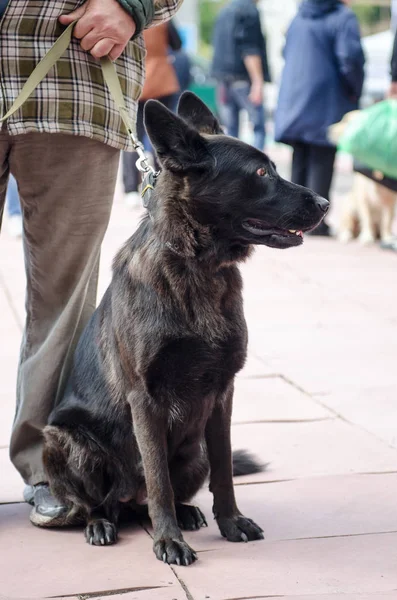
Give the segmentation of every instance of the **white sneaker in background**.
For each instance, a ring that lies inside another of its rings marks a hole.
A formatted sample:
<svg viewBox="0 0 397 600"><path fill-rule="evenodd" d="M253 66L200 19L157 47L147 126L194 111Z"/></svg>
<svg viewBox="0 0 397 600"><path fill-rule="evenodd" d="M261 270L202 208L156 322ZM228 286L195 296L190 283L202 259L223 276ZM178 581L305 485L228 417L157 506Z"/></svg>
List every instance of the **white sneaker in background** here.
<svg viewBox="0 0 397 600"><path fill-rule="evenodd" d="M23 227L22 216L20 215L15 215L8 217L7 226L8 232L10 236L14 238L18 238L22 237L23 231Z"/></svg>
<svg viewBox="0 0 397 600"><path fill-rule="evenodd" d="M125 195L125 205L130 208L141 208L142 206L142 201L141 196L139 192L130 192L126 194Z"/></svg>

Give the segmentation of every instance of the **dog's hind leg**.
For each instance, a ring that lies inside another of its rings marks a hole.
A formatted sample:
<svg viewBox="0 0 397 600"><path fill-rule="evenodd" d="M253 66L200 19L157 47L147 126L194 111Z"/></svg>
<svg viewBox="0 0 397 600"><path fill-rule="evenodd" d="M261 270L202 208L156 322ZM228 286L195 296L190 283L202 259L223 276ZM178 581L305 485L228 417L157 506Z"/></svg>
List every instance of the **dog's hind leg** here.
<svg viewBox="0 0 397 600"><path fill-rule="evenodd" d="M45 442L43 458L51 489L57 499L70 508L69 515L79 515L79 520L86 523L85 537L88 542L95 545L104 545L116 543L117 538L118 496L112 493L112 477L111 472L112 466L106 453L101 451L93 441L77 430L69 430L56 426L47 426L44 431Z"/></svg>
<svg viewBox="0 0 397 600"><path fill-rule="evenodd" d="M360 225L360 232L358 240L361 244L366 245L374 243L376 238L375 226L372 211L370 198L375 194L376 196L376 184L371 180L360 174L356 174L356 181L357 185L355 191L356 195L357 209Z"/></svg>
<svg viewBox="0 0 397 600"><path fill-rule="evenodd" d="M394 217L396 201L396 193L383 186L379 186L379 194L381 203L380 214L380 237L382 242L385 243L389 242L393 237L392 229Z"/></svg>

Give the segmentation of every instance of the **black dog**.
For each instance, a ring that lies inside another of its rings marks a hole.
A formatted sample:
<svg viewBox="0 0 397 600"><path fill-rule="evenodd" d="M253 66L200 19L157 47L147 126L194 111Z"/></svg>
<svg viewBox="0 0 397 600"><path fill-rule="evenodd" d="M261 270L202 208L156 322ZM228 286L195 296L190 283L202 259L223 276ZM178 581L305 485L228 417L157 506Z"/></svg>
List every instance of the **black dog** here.
<svg viewBox="0 0 397 600"><path fill-rule="evenodd" d="M154 529L154 553L164 562L190 565L197 555L183 540L181 529L197 529L206 523L199 509L183 504L194 496L210 473L210 488L214 496L213 511L222 535L232 542L262 539L262 529L238 510L233 490L230 433L234 376L245 365L247 334L242 302L242 283L237 264L252 254L252 244L264 244L278 249L301 245L304 232L317 226L327 211L328 202L306 189L283 180L267 156L250 146L222 134L219 123L200 100L189 92L180 101L178 117L154 100L147 103L145 113L147 131L164 167L141 225L115 258L112 282L81 339L76 352L73 370L65 395L52 414L45 432L45 462L51 487L56 497L86 519L86 539L95 545L115 543L117 535L116 525L121 503L147 504Z"/></svg>

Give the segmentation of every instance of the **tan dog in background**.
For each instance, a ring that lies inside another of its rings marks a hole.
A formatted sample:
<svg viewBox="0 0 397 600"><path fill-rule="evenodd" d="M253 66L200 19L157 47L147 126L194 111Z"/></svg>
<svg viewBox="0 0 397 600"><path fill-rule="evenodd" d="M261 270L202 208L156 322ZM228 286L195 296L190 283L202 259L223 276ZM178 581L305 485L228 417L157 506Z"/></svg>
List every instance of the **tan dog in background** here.
<svg viewBox="0 0 397 600"><path fill-rule="evenodd" d="M346 243L357 237L361 244L373 244L379 237L382 242L387 242L393 238L392 227L397 199L397 193L358 172L354 172L353 184L343 209L338 236L339 240ZM342 121L329 128L329 137L332 142L337 144L348 123L358 115L359 111L353 111L344 116ZM374 170L373 176L380 181L384 178L383 173Z"/></svg>

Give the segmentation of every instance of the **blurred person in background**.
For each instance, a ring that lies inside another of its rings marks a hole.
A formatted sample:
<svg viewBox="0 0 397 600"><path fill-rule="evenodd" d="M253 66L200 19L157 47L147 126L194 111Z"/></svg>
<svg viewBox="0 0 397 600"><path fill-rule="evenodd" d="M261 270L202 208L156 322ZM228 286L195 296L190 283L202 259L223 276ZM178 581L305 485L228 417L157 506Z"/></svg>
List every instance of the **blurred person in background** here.
<svg viewBox="0 0 397 600"><path fill-rule="evenodd" d="M151 151L151 146L144 128L144 106L146 101L150 99L156 99L172 111L175 104L175 94L179 92L179 83L169 55L169 49L179 50L181 46L181 40L174 27L170 27L168 23L164 23L156 27L145 30L143 35L147 51L146 60L146 77L144 87L138 104L137 123L137 137L144 145L147 152ZM126 204L131 207L141 207L139 188L141 177L136 167L137 153L123 152L123 180L126 199Z"/></svg>
<svg viewBox="0 0 397 600"><path fill-rule="evenodd" d="M265 143L264 83L271 81L266 48L266 41L261 28L260 14L256 5L256 0L233 0L220 11L214 27L213 42L214 52L212 66L212 74L218 83L218 100L221 119L229 135L239 138L240 112L246 110L254 131L254 146L262 151Z"/></svg>
<svg viewBox="0 0 397 600"><path fill-rule="evenodd" d="M328 200L332 181L336 149L327 138L327 130L330 125L339 122L345 114L358 108L364 80L364 54L362 50L358 20L353 12L347 5L349 1L329 0L304 0L287 33L284 52L285 66L283 71L275 120L275 140L291 145L293 149L291 181L309 188ZM312 234L330 236L329 226L324 221Z"/></svg>
<svg viewBox="0 0 397 600"><path fill-rule="evenodd" d="M14 177L11 174L8 183L6 199L7 223L8 232L11 237L17 238L22 237L23 229L22 214L17 183Z"/></svg>
<svg viewBox="0 0 397 600"><path fill-rule="evenodd" d="M388 97L397 98L397 31L396 31L394 39L391 61L391 84L389 92Z"/></svg>
<svg viewBox="0 0 397 600"><path fill-rule="evenodd" d="M192 63L188 53L182 48L182 42L177 29L171 20L169 23L169 55L177 77L179 85L179 91L174 94L173 110L176 111L178 102L181 95L184 91L188 90L192 81L191 69Z"/></svg>

